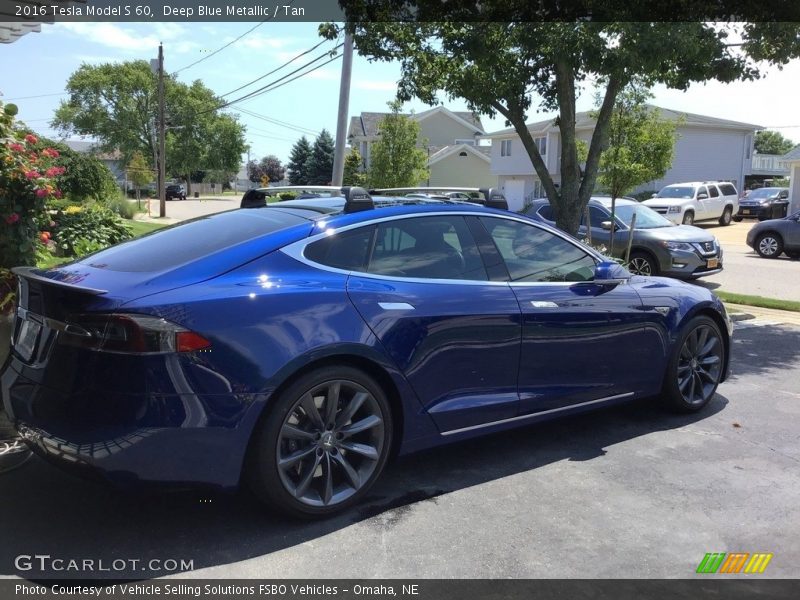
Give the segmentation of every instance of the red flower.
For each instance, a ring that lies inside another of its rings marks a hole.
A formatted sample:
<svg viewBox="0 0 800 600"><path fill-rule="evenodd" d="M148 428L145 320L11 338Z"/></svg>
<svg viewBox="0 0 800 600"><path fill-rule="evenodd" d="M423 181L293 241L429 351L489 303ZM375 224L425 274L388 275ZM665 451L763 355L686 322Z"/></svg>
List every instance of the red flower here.
<svg viewBox="0 0 800 600"><path fill-rule="evenodd" d="M41 175L38 171L34 170L30 170L30 171L25 172L25 177L29 179L36 179L41 177Z"/></svg>
<svg viewBox="0 0 800 600"><path fill-rule="evenodd" d="M64 170L62 167L49 167L45 172L45 176L49 178L52 178L60 175L63 174Z"/></svg>
<svg viewBox="0 0 800 600"><path fill-rule="evenodd" d="M9 145L9 149L16 152L20 152L24 151L24 146L21 144L17 143L13 143Z"/></svg>
<svg viewBox="0 0 800 600"><path fill-rule="evenodd" d="M43 198L47 197L50 193L48 189L44 188L38 188L35 193L38 198Z"/></svg>
<svg viewBox="0 0 800 600"><path fill-rule="evenodd" d="M40 240L43 244L47 244L47 243L50 239L51 236L49 232L45 231L40 233Z"/></svg>
<svg viewBox="0 0 800 600"><path fill-rule="evenodd" d="M38 143L38 138L35 136L31 134L27 134L24 139L30 144L34 144Z"/></svg>
<svg viewBox="0 0 800 600"><path fill-rule="evenodd" d="M56 158L60 156L59 152L56 150L52 148L47 148L40 153L44 156L52 158Z"/></svg>
<svg viewBox="0 0 800 600"><path fill-rule="evenodd" d="M63 197L62 196L62 194L61 190L57 189L53 192L54 197L59 198ZM53 224L51 226L55 225L54 224L54 222L50 222Z"/></svg>
<svg viewBox="0 0 800 600"><path fill-rule="evenodd" d="M6 218L6 223L10 225L14 224L19 221L20 217L17 213L13 213Z"/></svg>

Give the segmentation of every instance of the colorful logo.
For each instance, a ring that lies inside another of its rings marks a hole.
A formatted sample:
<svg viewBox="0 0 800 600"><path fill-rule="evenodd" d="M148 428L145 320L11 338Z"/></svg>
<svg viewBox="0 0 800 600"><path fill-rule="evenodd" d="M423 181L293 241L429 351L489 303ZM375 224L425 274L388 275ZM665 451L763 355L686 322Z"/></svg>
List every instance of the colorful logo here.
<svg viewBox="0 0 800 600"><path fill-rule="evenodd" d="M725 574L736 574L740 573L753 574L759 574L764 572L767 566L773 557L773 553L706 553L704 557L698 566L696 572L703 574L712 574L716 573Z"/></svg>

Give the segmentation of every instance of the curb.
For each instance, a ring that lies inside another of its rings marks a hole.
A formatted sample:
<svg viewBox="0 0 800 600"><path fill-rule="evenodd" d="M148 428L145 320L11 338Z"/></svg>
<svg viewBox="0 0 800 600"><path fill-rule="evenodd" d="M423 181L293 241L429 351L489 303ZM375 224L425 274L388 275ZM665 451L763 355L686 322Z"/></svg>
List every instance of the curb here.
<svg viewBox="0 0 800 600"><path fill-rule="evenodd" d="M777 323L800 326L800 313L797 312L772 309L729 303L725 302L727 308L734 309L741 312L735 313L729 313L731 320L735 322L754 319L762 319L771 321Z"/></svg>

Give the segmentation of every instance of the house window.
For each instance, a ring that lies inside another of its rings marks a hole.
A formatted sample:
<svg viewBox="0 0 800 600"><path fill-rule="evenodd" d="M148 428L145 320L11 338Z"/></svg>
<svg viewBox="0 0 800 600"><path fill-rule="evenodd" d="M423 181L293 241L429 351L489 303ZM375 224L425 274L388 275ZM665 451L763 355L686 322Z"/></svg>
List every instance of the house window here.
<svg viewBox="0 0 800 600"><path fill-rule="evenodd" d="M475 145L475 140L472 138L463 138L465 139L457 138L459 139L455 139L455 144L463 144L473 146Z"/></svg>
<svg viewBox="0 0 800 600"><path fill-rule="evenodd" d="M512 140L501 140L501 156L503 157L507 156L511 156Z"/></svg>
<svg viewBox="0 0 800 600"><path fill-rule="evenodd" d="M534 181L533 190L533 194L532 199L542 198L546 197L546 193L543 186L541 181L537 179Z"/></svg>
<svg viewBox="0 0 800 600"><path fill-rule="evenodd" d="M545 156L547 152L547 136L540 137L534 138L534 143L538 150L541 156Z"/></svg>

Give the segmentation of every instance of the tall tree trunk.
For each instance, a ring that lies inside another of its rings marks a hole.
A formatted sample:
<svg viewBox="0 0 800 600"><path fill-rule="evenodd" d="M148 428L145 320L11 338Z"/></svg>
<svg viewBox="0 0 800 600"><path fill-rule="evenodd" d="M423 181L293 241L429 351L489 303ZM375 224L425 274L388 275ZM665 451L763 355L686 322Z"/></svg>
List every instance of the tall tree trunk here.
<svg viewBox="0 0 800 600"><path fill-rule="evenodd" d="M560 189L561 203L555 204L551 203L556 221L556 225L561 229L573 235L577 234L581 217L585 204L581 202L579 195L581 183L581 173L578 156L575 127L576 118L575 76L573 67L565 58L556 62L555 71L557 99L560 111L558 122L561 140L561 180Z"/></svg>

